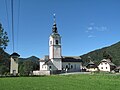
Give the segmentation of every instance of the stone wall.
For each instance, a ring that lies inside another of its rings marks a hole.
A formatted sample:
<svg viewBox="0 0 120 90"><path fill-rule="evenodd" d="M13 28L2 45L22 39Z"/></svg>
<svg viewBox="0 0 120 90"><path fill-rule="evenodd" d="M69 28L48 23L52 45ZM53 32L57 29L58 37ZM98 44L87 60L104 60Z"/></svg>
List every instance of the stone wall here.
<svg viewBox="0 0 120 90"><path fill-rule="evenodd" d="M50 71L44 71L46 70L42 71L33 71L33 75L50 75Z"/></svg>

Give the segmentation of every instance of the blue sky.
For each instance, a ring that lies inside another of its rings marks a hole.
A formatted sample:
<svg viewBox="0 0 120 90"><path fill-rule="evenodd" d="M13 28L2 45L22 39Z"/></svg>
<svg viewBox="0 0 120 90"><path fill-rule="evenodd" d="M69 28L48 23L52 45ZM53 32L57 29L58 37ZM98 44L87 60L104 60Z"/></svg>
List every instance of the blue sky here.
<svg viewBox="0 0 120 90"><path fill-rule="evenodd" d="M48 43L49 35L50 35L52 31L53 19L53 14L56 13L56 21L58 29L58 31L62 37L62 55L65 56L72 56L81 55L100 48L111 45L119 41L120 41L120 0L20 0L20 10L19 7L19 0L14 0L14 21L15 47L15 51L19 53L22 57L28 57L33 55L38 57L40 58L48 54ZM3 27L8 33L10 41L6 50L10 55L13 51L12 52L11 22L11 17L10 0L6 0L7 4L7 10L6 12L6 7L5 0L0 0L0 21L3 25Z"/></svg>

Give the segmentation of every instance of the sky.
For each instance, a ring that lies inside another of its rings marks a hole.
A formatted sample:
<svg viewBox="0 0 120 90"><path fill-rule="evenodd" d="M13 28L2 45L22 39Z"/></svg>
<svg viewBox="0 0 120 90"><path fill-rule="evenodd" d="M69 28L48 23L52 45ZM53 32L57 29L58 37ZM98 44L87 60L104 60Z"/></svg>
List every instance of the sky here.
<svg viewBox="0 0 120 90"><path fill-rule="evenodd" d="M4 50L10 54L14 52L20 53L21 57L25 57L36 56L40 58L44 57L44 55L48 55L49 53L49 49L48 45L49 37L52 32L52 26L54 21L53 16L54 12L56 15L56 21L59 34L62 36L62 55L65 56L77 56L85 54L91 51L105 47L113 44L120 41L120 0L13 0L14 2L13 6L14 8L13 12L14 14L14 40L15 46L13 51L11 21L11 5L10 0L0 0L0 24L1 22L4 29L4 30L8 32L8 36L10 41L6 50Z"/></svg>

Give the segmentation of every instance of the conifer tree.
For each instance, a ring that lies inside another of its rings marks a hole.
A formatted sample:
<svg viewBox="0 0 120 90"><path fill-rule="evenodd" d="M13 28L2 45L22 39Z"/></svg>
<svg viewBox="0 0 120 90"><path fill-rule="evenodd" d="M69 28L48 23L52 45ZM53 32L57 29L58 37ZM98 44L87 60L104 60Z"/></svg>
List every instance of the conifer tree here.
<svg viewBox="0 0 120 90"><path fill-rule="evenodd" d="M9 39L8 38L6 30L5 32L4 30L1 23L0 24L0 49L2 50L6 49L6 46L8 46Z"/></svg>

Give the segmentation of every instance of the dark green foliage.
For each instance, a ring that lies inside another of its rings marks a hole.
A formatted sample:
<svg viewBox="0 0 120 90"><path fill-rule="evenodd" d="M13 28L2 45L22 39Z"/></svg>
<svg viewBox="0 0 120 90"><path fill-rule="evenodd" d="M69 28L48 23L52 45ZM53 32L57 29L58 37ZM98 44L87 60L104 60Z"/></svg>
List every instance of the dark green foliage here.
<svg viewBox="0 0 120 90"><path fill-rule="evenodd" d="M3 49L0 49L0 75L6 74L9 73L10 65L9 53L8 55L6 52L5 53Z"/></svg>
<svg viewBox="0 0 120 90"><path fill-rule="evenodd" d="M2 49L6 49L6 47L8 44L9 40L8 39L7 32L4 32L4 28L3 30L2 25L0 22L0 48Z"/></svg>
<svg viewBox="0 0 120 90"><path fill-rule="evenodd" d="M19 71L20 75L28 75L32 74L32 71L35 70L39 70L39 60L38 62L39 59L37 57L33 56L32 57L26 58L20 58L19 61Z"/></svg>
<svg viewBox="0 0 120 90"><path fill-rule="evenodd" d="M5 51L4 53L4 48L5 50L7 45L8 45L9 40L8 39L7 32L4 32L4 30L1 23L0 24L0 75L1 75L5 74L9 72L10 61L9 60L9 53L8 55Z"/></svg>
<svg viewBox="0 0 120 90"><path fill-rule="evenodd" d="M104 58L110 58L114 64L119 65L120 65L120 42L117 43L112 45L111 46L96 50L88 53L81 56L84 62L84 66L85 65L89 62L88 61L87 57L90 56L96 64L100 64L98 63Z"/></svg>
<svg viewBox="0 0 120 90"><path fill-rule="evenodd" d="M5 66L7 65L1 65L0 68L0 75L7 75L9 72L9 68L7 67Z"/></svg>

